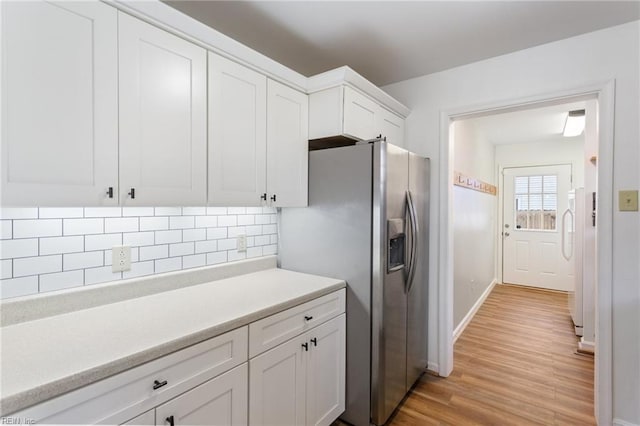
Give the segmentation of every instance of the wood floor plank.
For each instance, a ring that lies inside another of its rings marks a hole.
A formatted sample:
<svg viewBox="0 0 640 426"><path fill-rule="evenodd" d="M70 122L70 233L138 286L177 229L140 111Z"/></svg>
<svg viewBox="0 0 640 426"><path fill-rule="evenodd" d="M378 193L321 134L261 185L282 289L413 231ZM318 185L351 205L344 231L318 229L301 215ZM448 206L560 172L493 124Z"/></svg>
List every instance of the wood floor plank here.
<svg viewBox="0 0 640 426"><path fill-rule="evenodd" d="M454 372L447 379L424 374L389 422L390 426L439 425L563 425L596 425L593 413L593 358L576 352L578 339L575 335L567 307L567 294L560 292L554 292L512 285L497 285L458 340L454 349Z"/></svg>

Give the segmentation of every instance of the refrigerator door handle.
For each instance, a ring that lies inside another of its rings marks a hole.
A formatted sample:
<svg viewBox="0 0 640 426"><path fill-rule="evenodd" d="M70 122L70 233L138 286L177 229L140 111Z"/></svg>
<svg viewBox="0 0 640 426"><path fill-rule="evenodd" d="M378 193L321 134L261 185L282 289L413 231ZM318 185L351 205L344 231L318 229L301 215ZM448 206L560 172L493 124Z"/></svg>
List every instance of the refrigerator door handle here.
<svg viewBox="0 0 640 426"><path fill-rule="evenodd" d="M411 232L411 255L409 265L409 270L406 285L406 292L409 293L412 287L415 274L416 266L418 243L418 227L416 210L411 192L407 190L407 202L409 213Z"/></svg>
<svg viewBox="0 0 640 426"><path fill-rule="evenodd" d="M565 251L566 242L565 240L567 231L566 224L566 217L568 213L571 217L571 221L573 226L573 213L569 208L563 213L561 223L562 223L561 240L561 251L562 255L565 259L565 260L569 261L573 255L573 241L571 247L571 252L567 255Z"/></svg>

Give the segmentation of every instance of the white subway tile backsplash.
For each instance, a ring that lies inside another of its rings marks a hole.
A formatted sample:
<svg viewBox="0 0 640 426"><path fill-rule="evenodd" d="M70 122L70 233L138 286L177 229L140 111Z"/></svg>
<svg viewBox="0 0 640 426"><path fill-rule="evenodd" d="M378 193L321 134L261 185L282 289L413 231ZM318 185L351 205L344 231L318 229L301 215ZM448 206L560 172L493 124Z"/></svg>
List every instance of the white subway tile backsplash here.
<svg viewBox="0 0 640 426"><path fill-rule="evenodd" d="M12 220L0 220L0 239L11 239L13 235L12 228Z"/></svg>
<svg viewBox="0 0 640 426"><path fill-rule="evenodd" d="M229 216L218 216L218 226L221 227L237 226L237 217L235 216L231 215Z"/></svg>
<svg viewBox="0 0 640 426"><path fill-rule="evenodd" d="M137 217L132 217L130 218L109 218L105 219L105 233L133 232L139 231L138 225L139 221Z"/></svg>
<svg viewBox="0 0 640 426"><path fill-rule="evenodd" d="M41 238L39 244L39 255L44 255L68 253L84 252L84 236L67 236L65 237L55 237Z"/></svg>
<svg viewBox="0 0 640 426"><path fill-rule="evenodd" d="M62 219L26 219L24 220L13 220L13 238L17 239L20 238L41 237L54 236L62 236Z"/></svg>
<svg viewBox="0 0 640 426"><path fill-rule="evenodd" d="M182 215L187 216L191 215L194 216L201 215L205 215L206 213L206 207L183 207L182 210Z"/></svg>
<svg viewBox="0 0 640 426"><path fill-rule="evenodd" d="M237 242L235 238L229 238L231 239L218 240L218 250L229 250L233 249L235 250L237 246Z"/></svg>
<svg viewBox="0 0 640 426"><path fill-rule="evenodd" d="M193 268L197 267L206 266L206 254L202 253L204 254L199 254L187 256L182 257L182 265L183 269Z"/></svg>
<svg viewBox="0 0 640 426"><path fill-rule="evenodd" d="M0 279L5 279L13 277L12 272L12 259L8 259L6 260L1 260L0 263Z"/></svg>
<svg viewBox="0 0 640 426"><path fill-rule="evenodd" d="M64 235L76 235L99 234L104 233L104 218L91 218L87 219L63 219L63 227Z"/></svg>
<svg viewBox="0 0 640 426"><path fill-rule="evenodd" d="M277 254L277 245L266 245L268 246L263 246L263 255L273 255Z"/></svg>
<svg viewBox="0 0 640 426"><path fill-rule="evenodd" d="M21 239L17 240L6 240L0 241L0 259L5 259L26 257L38 255L38 239Z"/></svg>
<svg viewBox="0 0 640 426"><path fill-rule="evenodd" d="M228 261L227 258L227 252L225 251L220 251L222 252L207 253L206 257L207 265L211 265L215 264L224 263Z"/></svg>
<svg viewBox="0 0 640 426"><path fill-rule="evenodd" d="M178 216L182 215L182 208L180 207L156 207L155 209L155 213L153 213L157 216Z"/></svg>
<svg viewBox="0 0 640 426"><path fill-rule="evenodd" d="M142 261L163 258L167 258L169 254L168 245L158 245L154 246L141 247L139 250L139 259Z"/></svg>
<svg viewBox="0 0 640 426"><path fill-rule="evenodd" d="M207 231L207 239L210 240L218 239L227 238L228 233L227 232L227 228L223 227L219 227L217 228L208 228Z"/></svg>
<svg viewBox="0 0 640 426"><path fill-rule="evenodd" d="M264 231L263 232L264 227L261 225L251 225L246 227L246 234L251 236L258 235L262 234Z"/></svg>
<svg viewBox="0 0 640 426"><path fill-rule="evenodd" d="M237 224L240 225L253 225L255 222L255 216L253 215L239 215L237 218Z"/></svg>
<svg viewBox="0 0 640 426"><path fill-rule="evenodd" d="M118 280L122 278L122 273L118 272L114 273L111 266L107 266L103 267L86 269L84 270L85 276L85 285L95 284L109 281Z"/></svg>
<svg viewBox="0 0 640 426"><path fill-rule="evenodd" d="M169 229L169 217L141 217L139 222L140 231L148 231L165 230Z"/></svg>
<svg viewBox="0 0 640 426"><path fill-rule="evenodd" d="M84 209L81 207L68 208L68 207L57 207L53 208L39 208L39 219L48 218L82 218L84 215Z"/></svg>
<svg viewBox="0 0 640 426"><path fill-rule="evenodd" d="M71 271L40 275L40 279L39 286L40 292L43 292L59 290L67 288L82 286L84 283L84 270L77 270L75 271Z"/></svg>
<svg viewBox="0 0 640 426"><path fill-rule="evenodd" d="M33 219L38 218L38 208L9 208L5 207L0 209L0 219Z"/></svg>
<svg viewBox="0 0 640 426"><path fill-rule="evenodd" d="M155 234L155 244L164 244L182 242L182 230L171 230L169 231L157 231Z"/></svg>
<svg viewBox="0 0 640 426"><path fill-rule="evenodd" d="M0 298L4 299L7 298L23 296L38 293L39 289L39 276L30 276L21 278L7 279L0 280Z"/></svg>
<svg viewBox="0 0 640 426"><path fill-rule="evenodd" d="M85 236L85 250L88 251L112 249L113 246L118 246L122 245L122 233L112 234L90 235Z"/></svg>
<svg viewBox="0 0 640 426"><path fill-rule="evenodd" d="M206 214L209 215L227 215L227 208L225 207L207 207L206 210Z"/></svg>
<svg viewBox="0 0 640 426"><path fill-rule="evenodd" d="M182 237L184 242L206 240L207 236L207 232L206 229L198 228L194 228L196 229L187 229L183 230L183 237Z"/></svg>
<svg viewBox="0 0 640 426"><path fill-rule="evenodd" d="M138 217L149 216L154 216L154 207L122 207L122 216L125 217L134 216Z"/></svg>
<svg viewBox="0 0 640 426"><path fill-rule="evenodd" d="M141 262L136 262L131 264L131 270L122 272L123 278L126 279L155 274L154 273L154 262L152 259L151 261Z"/></svg>
<svg viewBox="0 0 640 426"><path fill-rule="evenodd" d="M12 297L164 272L210 265L275 253L277 249L276 209L263 207L106 207L6 208L0 209L0 292L0 298ZM132 270L112 273L112 247L126 245L131 247ZM247 251L239 254L236 249L236 237L241 234L247 235Z"/></svg>
<svg viewBox="0 0 640 426"><path fill-rule="evenodd" d="M14 259L13 264L13 276L17 277L43 274L53 272L58 272L62 271L62 255L52 255L50 256L43 256Z"/></svg>
<svg viewBox="0 0 640 426"><path fill-rule="evenodd" d="M132 233L123 233L123 245L128 246L146 246L154 244L155 236L155 232L136 232Z"/></svg>
<svg viewBox="0 0 640 426"><path fill-rule="evenodd" d="M68 254L63 255L63 271L90 268L92 267L103 266L104 260L104 256L103 251L91 251L93 252L88 252Z"/></svg>
<svg viewBox="0 0 640 426"><path fill-rule="evenodd" d="M194 242L188 242L184 243L170 244L169 247L169 256L172 257L190 255L194 254Z"/></svg>
<svg viewBox="0 0 640 426"><path fill-rule="evenodd" d="M277 233L277 225L275 224L271 224L269 225L262 225L262 234L273 234Z"/></svg>
<svg viewBox="0 0 640 426"><path fill-rule="evenodd" d="M195 224L195 218L192 216L171 216L169 225L170 229L183 229L194 228Z"/></svg>
<svg viewBox="0 0 640 426"><path fill-rule="evenodd" d="M196 217L195 226L197 228L205 228L216 227L217 225L217 216L199 216L201 217Z"/></svg>
<svg viewBox="0 0 640 426"><path fill-rule="evenodd" d="M177 257L175 258L161 259L155 261L155 272L158 273L173 271L182 269L182 257Z"/></svg>
<svg viewBox="0 0 640 426"><path fill-rule="evenodd" d="M246 252L239 252L236 250L229 250L227 251L228 261L234 261L246 259L247 256Z"/></svg>
<svg viewBox="0 0 640 426"><path fill-rule="evenodd" d="M90 207L84 208L84 216L87 217L120 217L122 214L122 209L119 207Z"/></svg>
<svg viewBox="0 0 640 426"><path fill-rule="evenodd" d="M217 241L215 240L210 240L206 241L199 241L195 243L195 253L204 253L217 251Z"/></svg>

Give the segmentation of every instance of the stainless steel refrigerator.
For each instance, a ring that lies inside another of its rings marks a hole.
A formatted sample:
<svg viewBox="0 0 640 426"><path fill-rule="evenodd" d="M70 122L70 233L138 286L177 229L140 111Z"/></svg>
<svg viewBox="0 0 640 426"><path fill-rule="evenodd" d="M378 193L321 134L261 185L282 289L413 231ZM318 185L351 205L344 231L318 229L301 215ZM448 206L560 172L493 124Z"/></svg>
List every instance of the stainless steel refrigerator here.
<svg viewBox="0 0 640 426"><path fill-rule="evenodd" d="M429 160L383 141L314 151L309 153L309 208L282 208L280 217L279 262L282 268L344 279L347 283L347 359L346 410L341 419L355 425L384 424L426 367L427 361L428 194L429 182Z"/></svg>

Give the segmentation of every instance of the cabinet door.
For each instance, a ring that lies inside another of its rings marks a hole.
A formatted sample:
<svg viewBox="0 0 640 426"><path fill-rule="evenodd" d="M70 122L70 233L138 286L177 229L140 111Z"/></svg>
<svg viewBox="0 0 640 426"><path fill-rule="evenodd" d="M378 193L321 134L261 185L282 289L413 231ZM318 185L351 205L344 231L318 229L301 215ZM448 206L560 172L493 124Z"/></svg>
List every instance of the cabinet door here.
<svg viewBox="0 0 640 426"><path fill-rule="evenodd" d="M111 7L99 2L55 2L32 1L28 2L1 2L2 14L2 148L1 181L2 205L69 206L116 205L118 185L117 164L118 123L117 118L117 12ZM114 198L107 198L108 187L113 187Z"/></svg>
<svg viewBox="0 0 640 426"><path fill-rule="evenodd" d="M203 205L206 200L206 51L198 46L123 13L119 13L120 157L120 200L123 205ZM129 195L131 188L135 188L135 198Z"/></svg>
<svg viewBox="0 0 640 426"><path fill-rule="evenodd" d="M155 425L155 411L156 410L152 409L122 424L122 425L133 426L151 426Z"/></svg>
<svg viewBox="0 0 640 426"><path fill-rule="evenodd" d="M236 368L197 387L156 408L155 421L157 425L165 426L172 423L176 425L209 425L232 426L247 425L247 417L248 407L247 403L248 367L246 362Z"/></svg>
<svg viewBox="0 0 640 426"><path fill-rule="evenodd" d="M404 147L404 119L381 107L377 116L379 133L386 138L386 141L397 146Z"/></svg>
<svg viewBox="0 0 640 426"><path fill-rule="evenodd" d="M235 206L261 206L261 197L266 191L266 77L241 65L215 54L209 52L209 192L208 203L212 205Z"/></svg>
<svg viewBox="0 0 640 426"><path fill-rule="evenodd" d="M306 333L310 346L308 354L307 379L306 425L329 426L345 411L345 366L346 346L345 315L343 314L330 321Z"/></svg>
<svg viewBox="0 0 640 426"><path fill-rule="evenodd" d="M305 404L306 358L307 351L302 345L308 342L304 336L299 336L257 357L250 360L249 403L249 419L251 425L305 425Z"/></svg>
<svg viewBox="0 0 640 426"><path fill-rule="evenodd" d="M344 124L343 134L362 140L366 140L374 138L379 134L376 121L376 113L380 108L376 103L353 89L349 87L344 87Z"/></svg>
<svg viewBox="0 0 640 426"><path fill-rule="evenodd" d="M307 206L308 178L308 96L302 93L269 79L268 83L267 114L267 192L272 205L280 207L298 207Z"/></svg>

